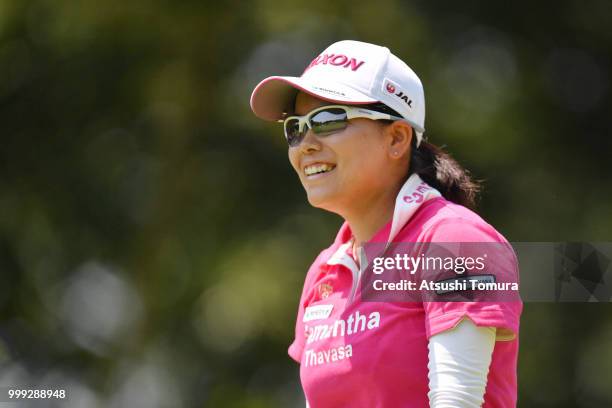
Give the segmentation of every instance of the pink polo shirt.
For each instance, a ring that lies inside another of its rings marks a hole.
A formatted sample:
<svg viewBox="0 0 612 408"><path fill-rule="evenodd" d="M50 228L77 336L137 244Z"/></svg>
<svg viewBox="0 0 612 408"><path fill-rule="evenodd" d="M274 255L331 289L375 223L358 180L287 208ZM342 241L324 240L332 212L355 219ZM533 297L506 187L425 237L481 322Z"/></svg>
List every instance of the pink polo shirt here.
<svg viewBox="0 0 612 408"><path fill-rule="evenodd" d="M417 407L428 407L428 337L454 327L462 318L469 317L477 326L498 327L498 337L493 352L484 399L484 407L515 407L517 394L517 366L519 319L522 309L522 302L485 303L481 302L362 302L358 295L349 301L357 275L358 268L349 253L349 242L352 235L346 222L340 229L333 244L318 256L307 273L299 306L294 340L289 349L289 355L301 364L300 375L304 391L311 408L368 407ZM476 214L465 207L450 202L441 197L435 197L421 203L393 238L393 242L506 242L505 238ZM374 236L370 242L387 242L394 223L390 222Z"/></svg>

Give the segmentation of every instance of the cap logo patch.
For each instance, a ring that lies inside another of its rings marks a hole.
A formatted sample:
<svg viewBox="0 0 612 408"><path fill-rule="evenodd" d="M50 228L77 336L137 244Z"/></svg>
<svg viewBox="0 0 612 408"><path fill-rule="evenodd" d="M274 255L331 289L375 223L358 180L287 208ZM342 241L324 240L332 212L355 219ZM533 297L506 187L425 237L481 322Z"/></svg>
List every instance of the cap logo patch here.
<svg viewBox="0 0 612 408"><path fill-rule="evenodd" d="M392 94L400 99L405 103L411 108L412 108L412 100L406 95L401 90L397 92L397 88L390 80L386 80L386 83L385 88L388 93Z"/></svg>
<svg viewBox="0 0 612 408"><path fill-rule="evenodd" d="M353 71L357 71L366 61L359 61L353 57L349 57L343 54L321 54L312 61L307 67L304 72L315 66L320 64L327 65L331 65L345 68L349 68Z"/></svg>

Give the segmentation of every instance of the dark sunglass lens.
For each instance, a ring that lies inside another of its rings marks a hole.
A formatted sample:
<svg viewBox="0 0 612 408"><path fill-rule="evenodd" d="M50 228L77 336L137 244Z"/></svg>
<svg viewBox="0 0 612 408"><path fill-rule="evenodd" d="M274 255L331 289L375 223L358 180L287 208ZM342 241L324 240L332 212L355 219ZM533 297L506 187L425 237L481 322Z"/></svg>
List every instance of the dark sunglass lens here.
<svg viewBox="0 0 612 408"><path fill-rule="evenodd" d="M302 137L299 131L299 121L296 119L290 119L285 122L285 135L288 145L294 147L300 144Z"/></svg>
<svg viewBox="0 0 612 408"><path fill-rule="evenodd" d="M312 125L312 129L315 133L319 134L338 131L344 129L347 125L347 114L345 110L340 108L331 108L316 113L316 114L311 117L310 122Z"/></svg>

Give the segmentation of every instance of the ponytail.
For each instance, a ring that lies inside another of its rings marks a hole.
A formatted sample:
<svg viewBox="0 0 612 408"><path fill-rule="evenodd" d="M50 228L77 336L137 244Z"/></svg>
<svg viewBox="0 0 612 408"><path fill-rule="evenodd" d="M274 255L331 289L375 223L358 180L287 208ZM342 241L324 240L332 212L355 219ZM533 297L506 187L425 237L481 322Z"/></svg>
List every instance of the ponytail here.
<svg viewBox="0 0 612 408"><path fill-rule="evenodd" d="M418 149L413 142L410 165L409 174L417 173L426 183L438 190L446 199L455 203L462 205L471 209L475 209L478 196L481 190L481 186L479 182L472 179L469 171L461 166L460 164L441 148L424 140L423 139Z"/></svg>

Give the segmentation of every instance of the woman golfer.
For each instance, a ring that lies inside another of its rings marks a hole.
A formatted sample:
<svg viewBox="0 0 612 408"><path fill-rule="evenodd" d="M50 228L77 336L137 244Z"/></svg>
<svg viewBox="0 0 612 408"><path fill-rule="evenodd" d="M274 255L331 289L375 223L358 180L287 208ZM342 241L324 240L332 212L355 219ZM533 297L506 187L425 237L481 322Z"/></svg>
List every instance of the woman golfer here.
<svg viewBox="0 0 612 408"><path fill-rule="evenodd" d="M367 259L361 256L363 246L376 243L421 243L450 242L507 243L503 236L467 207L473 208L478 188L463 168L442 150L423 139L425 110L423 86L416 74L386 48L358 41L341 41L331 45L308 65L301 77L269 77L257 85L251 97L251 109L261 119L283 122L290 161L305 189L310 205L339 214L345 220L331 246L319 254L307 273L299 305L294 341L289 348L289 355L301 364L300 375L307 403L311 408L340 407L512 407L516 405L517 386L516 373L519 319L522 308L521 302L407 302L363 301L357 292Z"/></svg>

